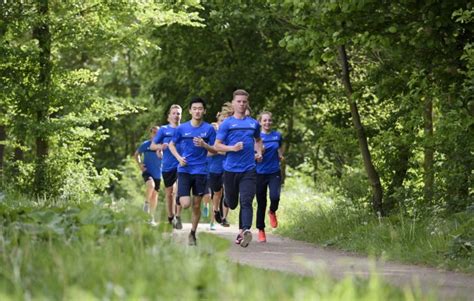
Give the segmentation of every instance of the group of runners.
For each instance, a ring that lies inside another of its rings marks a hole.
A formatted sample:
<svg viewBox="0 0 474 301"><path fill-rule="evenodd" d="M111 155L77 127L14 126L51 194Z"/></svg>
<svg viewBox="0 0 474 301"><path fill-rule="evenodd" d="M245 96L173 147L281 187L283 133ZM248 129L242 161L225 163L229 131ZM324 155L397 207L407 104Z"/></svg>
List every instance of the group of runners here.
<svg viewBox="0 0 474 301"><path fill-rule="evenodd" d="M279 132L272 130L272 114L267 111L261 112L256 120L250 116L249 93L240 89L234 92L232 101L224 104L215 123L210 124L204 121L206 110L206 102L201 98L193 98L188 105L191 120L181 124L182 108L178 105L172 105L168 112L168 125L150 128L150 139L141 144L134 156L141 170L146 186L146 198L144 210L151 215L151 225L156 225L155 214L160 184L162 178L165 186L165 200L168 216L168 221L175 229L182 229L181 210L192 207L191 221L192 225L188 238L189 245L197 245L196 232L201 216L201 203L205 198L212 208L210 229L215 230L216 222L225 227L229 225L227 218L228 211L236 209L240 201L239 222L239 231L235 243L246 248L252 240L251 226L253 219L253 199L257 195L257 205L256 224L259 242L266 242L265 227L265 218L267 203L267 194L269 190L270 204L268 213L270 224L275 229L278 225L276 213L280 201L281 179L280 162L283 158L282 149L282 137Z"/></svg>

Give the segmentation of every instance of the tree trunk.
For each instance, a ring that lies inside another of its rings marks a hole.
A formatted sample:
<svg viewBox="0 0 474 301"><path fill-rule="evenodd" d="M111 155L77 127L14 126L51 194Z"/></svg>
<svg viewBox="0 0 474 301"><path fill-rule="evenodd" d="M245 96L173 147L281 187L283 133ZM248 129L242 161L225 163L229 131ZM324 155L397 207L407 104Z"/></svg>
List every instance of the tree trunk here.
<svg viewBox="0 0 474 301"><path fill-rule="evenodd" d="M282 145L282 150L285 157L287 153L288 153L290 149L294 126L294 109L296 101L293 99L290 109L290 114L289 112L287 123L288 121L288 126L287 130L286 137L284 137ZM281 173L282 185L284 185L286 178L286 169L287 167L286 160L282 160L284 161L281 161Z"/></svg>
<svg viewBox="0 0 474 301"><path fill-rule="evenodd" d="M338 48L339 57L342 67L341 79L344 86L350 107L353 124L356 131L365 169L370 183L372 187L373 196L372 197L372 202L373 210L379 214L384 215L383 208L383 191L378 173L375 168L372 161L367 139L360 117L356 103L353 98L353 92L350 80L349 67L345 46L341 44Z"/></svg>
<svg viewBox="0 0 474 301"><path fill-rule="evenodd" d="M433 105L431 97L426 97L424 101L424 108L423 112L425 141L424 146L424 160L423 164L424 172L424 204L431 204L433 200L434 182L434 158L433 135L433 118L432 114L433 110Z"/></svg>
<svg viewBox="0 0 474 301"><path fill-rule="evenodd" d="M398 147L395 161L392 165L395 172L389 185L387 189L387 196L384 203L384 212L387 216L395 208L396 204L396 199L395 195L396 189L402 186L408 170L409 164L409 160L411 155L410 146L406 144L403 144Z"/></svg>
<svg viewBox="0 0 474 301"><path fill-rule="evenodd" d="M4 154L6 137L6 132L5 127L4 125L0 125L0 176L3 175L3 170Z"/></svg>
<svg viewBox="0 0 474 301"><path fill-rule="evenodd" d="M47 129L49 102L49 96L51 81L51 72L52 68L51 59L51 35L48 23L48 15L49 7L48 0L38 0L36 5L40 18L39 22L33 29L33 38L38 40L39 50L39 67L40 65L38 81L39 89L35 101L37 129L35 132L36 156L36 165L35 174L34 193L37 195L43 195L46 190L46 173L47 167L45 161L48 155L49 150Z"/></svg>

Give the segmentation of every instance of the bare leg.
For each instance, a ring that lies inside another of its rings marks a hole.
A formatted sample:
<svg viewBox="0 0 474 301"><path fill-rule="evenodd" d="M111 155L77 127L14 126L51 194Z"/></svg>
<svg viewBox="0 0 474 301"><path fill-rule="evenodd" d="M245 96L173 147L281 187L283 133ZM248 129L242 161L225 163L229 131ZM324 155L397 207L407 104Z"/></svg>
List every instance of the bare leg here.
<svg viewBox="0 0 474 301"><path fill-rule="evenodd" d="M149 201L150 207L150 214L153 218L154 219L157 206L158 200L158 192L155 190L153 190L151 198Z"/></svg>
<svg viewBox="0 0 474 301"><path fill-rule="evenodd" d="M173 194L173 186L169 187L166 187L165 189L165 193L166 205L167 209L168 217L173 217L175 214L175 200Z"/></svg>
<svg viewBox="0 0 474 301"><path fill-rule="evenodd" d="M198 196L194 196L193 202L192 221L192 231L196 231L201 215L201 205L202 197Z"/></svg>
<svg viewBox="0 0 474 301"><path fill-rule="evenodd" d="M144 184L146 185L145 198L149 205L152 201L152 198L154 190L154 182L151 178Z"/></svg>
<svg viewBox="0 0 474 301"><path fill-rule="evenodd" d="M222 189L219 191L214 193L213 198L213 211L218 211L221 209L219 208L221 197L222 199Z"/></svg>
<svg viewBox="0 0 474 301"><path fill-rule="evenodd" d="M185 209L189 208L191 205L191 197L189 196L183 196L179 198L180 203L182 208ZM200 202L199 203L200 205Z"/></svg>
<svg viewBox="0 0 474 301"><path fill-rule="evenodd" d="M172 199L175 204L175 214L176 216L180 216L182 210L182 206L175 203L174 200L176 199L177 193L177 184L175 181L175 183L172 187Z"/></svg>

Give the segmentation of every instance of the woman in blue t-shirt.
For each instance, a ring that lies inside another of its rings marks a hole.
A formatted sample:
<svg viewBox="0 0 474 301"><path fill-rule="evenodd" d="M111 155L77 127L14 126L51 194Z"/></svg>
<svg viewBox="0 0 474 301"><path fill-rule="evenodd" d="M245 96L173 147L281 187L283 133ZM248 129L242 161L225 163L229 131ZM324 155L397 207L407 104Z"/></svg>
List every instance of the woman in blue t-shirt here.
<svg viewBox="0 0 474 301"><path fill-rule="evenodd" d="M264 151L262 161L258 162L256 167L257 177L256 193L257 201L257 213L256 226L259 230L258 238L259 242L266 242L265 227L265 214L267 202L267 189L269 190L270 200L270 208L268 212L270 223L273 228L277 228L278 224L276 213L280 201L281 181L281 177L280 162L283 158L282 149L282 135L277 131L272 131L272 112L265 111L260 113L258 120L261 126L261 136L264 147Z"/></svg>

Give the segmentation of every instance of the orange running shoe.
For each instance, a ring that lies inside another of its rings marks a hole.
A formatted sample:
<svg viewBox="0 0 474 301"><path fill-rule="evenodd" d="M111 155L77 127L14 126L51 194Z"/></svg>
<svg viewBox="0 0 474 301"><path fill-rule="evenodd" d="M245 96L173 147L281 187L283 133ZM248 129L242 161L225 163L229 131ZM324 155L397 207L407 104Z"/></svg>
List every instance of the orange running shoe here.
<svg viewBox="0 0 474 301"><path fill-rule="evenodd" d="M271 228L277 228L278 224L277 217L275 212L269 211L268 213L271 226L273 227Z"/></svg>
<svg viewBox="0 0 474 301"><path fill-rule="evenodd" d="M258 235L258 241L261 242L266 242L266 235L264 230L259 230Z"/></svg>

